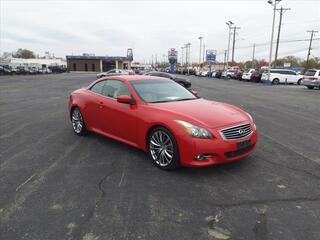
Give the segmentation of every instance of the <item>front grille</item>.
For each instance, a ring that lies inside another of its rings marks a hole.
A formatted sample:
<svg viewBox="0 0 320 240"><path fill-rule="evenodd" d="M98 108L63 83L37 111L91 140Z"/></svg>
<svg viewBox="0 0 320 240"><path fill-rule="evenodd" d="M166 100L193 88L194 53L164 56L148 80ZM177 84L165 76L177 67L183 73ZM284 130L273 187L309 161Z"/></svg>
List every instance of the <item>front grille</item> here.
<svg viewBox="0 0 320 240"><path fill-rule="evenodd" d="M252 130L250 124L243 124L245 125L241 125L225 129L221 130L220 133L224 139L229 140L235 139L239 139L247 136L251 134L252 132Z"/></svg>
<svg viewBox="0 0 320 240"><path fill-rule="evenodd" d="M248 146L244 148L234 151L230 152L226 152L225 155L228 158L236 157L245 153L251 150L252 148L253 150L254 145L249 145L251 146Z"/></svg>

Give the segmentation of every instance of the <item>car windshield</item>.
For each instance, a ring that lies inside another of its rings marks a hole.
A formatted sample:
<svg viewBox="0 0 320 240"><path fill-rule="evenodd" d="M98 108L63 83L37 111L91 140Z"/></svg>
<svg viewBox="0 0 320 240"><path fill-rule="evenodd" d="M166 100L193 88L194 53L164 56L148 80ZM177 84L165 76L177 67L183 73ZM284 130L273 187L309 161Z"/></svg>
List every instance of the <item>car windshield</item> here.
<svg viewBox="0 0 320 240"><path fill-rule="evenodd" d="M308 76L314 76L316 73L316 71L314 70L309 70L303 75Z"/></svg>
<svg viewBox="0 0 320 240"><path fill-rule="evenodd" d="M144 102L153 103L168 102L188 100L192 100L197 99L193 94L180 85L173 81L162 79L164 80L155 80L152 79L148 80L139 80L129 81L139 96Z"/></svg>

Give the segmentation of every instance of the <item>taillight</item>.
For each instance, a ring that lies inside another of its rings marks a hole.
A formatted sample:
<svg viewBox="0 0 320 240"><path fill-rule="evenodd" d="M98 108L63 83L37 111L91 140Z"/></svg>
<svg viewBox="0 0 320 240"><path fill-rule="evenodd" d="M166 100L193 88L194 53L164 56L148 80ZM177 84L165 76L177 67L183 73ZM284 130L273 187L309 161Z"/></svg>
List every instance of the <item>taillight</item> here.
<svg viewBox="0 0 320 240"><path fill-rule="evenodd" d="M317 77L309 77L309 80L317 80Z"/></svg>

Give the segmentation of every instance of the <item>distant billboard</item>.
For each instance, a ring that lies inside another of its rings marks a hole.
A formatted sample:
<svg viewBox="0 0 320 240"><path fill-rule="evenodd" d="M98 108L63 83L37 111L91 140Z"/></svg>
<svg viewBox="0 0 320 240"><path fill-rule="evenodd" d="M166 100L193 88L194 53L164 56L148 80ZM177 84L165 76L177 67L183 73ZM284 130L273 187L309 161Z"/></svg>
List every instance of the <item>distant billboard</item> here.
<svg viewBox="0 0 320 240"><path fill-rule="evenodd" d="M216 50L206 50L206 58L207 62L216 62Z"/></svg>
<svg viewBox="0 0 320 240"><path fill-rule="evenodd" d="M177 60L178 55L178 51L175 50L175 48L171 48L168 52L168 59L169 61L173 59L176 60Z"/></svg>
<svg viewBox="0 0 320 240"><path fill-rule="evenodd" d="M127 58L132 61L133 59L133 52L132 48L128 48L127 51Z"/></svg>

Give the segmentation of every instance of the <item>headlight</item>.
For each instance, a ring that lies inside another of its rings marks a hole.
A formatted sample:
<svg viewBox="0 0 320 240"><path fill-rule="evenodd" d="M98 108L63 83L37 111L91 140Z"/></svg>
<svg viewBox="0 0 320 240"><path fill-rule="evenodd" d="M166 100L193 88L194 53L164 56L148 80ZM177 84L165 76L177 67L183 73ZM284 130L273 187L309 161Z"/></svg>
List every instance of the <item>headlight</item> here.
<svg viewBox="0 0 320 240"><path fill-rule="evenodd" d="M208 139L213 138L213 135L207 130L203 128L198 127L192 124L185 121L179 120L174 120L178 123L185 128L185 129L192 137L199 138L206 138Z"/></svg>
<svg viewBox="0 0 320 240"><path fill-rule="evenodd" d="M253 120L252 116L248 113L246 112L247 115L252 122L253 122Z"/></svg>

